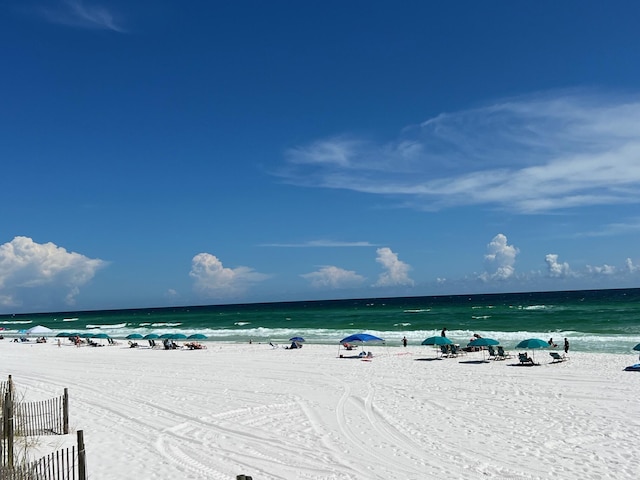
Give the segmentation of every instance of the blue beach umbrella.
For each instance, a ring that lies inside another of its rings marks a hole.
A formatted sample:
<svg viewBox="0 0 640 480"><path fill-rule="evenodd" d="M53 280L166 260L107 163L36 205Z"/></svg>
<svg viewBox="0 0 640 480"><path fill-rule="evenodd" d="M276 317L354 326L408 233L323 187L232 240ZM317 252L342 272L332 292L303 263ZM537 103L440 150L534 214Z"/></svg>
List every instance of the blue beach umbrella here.
<svg viewBox="0 0 640 480"><path fill-rule="evenodd" d="M346 337L339 341L339 345L342 345L346 343L361 343L364 352L364 343L369 342L383 343L384 345L385 340L376 336L370 334L362 333L357 333L359 334L354 334Z"/></svg>
<svg viewBox="0 0 640 480"><path fill-rule="evenodd" d="M289 341L294 342L305 342L305 339L303 337L299 336L295 336L291 338L290 337Z"/></svg>
<svg viewBox="0 0 640 480"><path fill-rule="evenodd" d="M346 343L353 343L358 342L362 343L369 342L380 342L384 343L386 341L383 339L370 334L362 333L357 333L359 334L354 334L346 337L342 339L339 343L341 344Z"/></svg>

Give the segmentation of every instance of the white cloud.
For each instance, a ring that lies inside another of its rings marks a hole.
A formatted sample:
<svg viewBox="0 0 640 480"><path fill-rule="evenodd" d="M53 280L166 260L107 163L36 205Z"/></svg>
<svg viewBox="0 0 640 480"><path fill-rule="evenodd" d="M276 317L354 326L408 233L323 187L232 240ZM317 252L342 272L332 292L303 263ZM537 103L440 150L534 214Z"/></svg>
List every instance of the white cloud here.
<svg viewBox="0 0 640 480"><path fill-rule="evenodd" d="M409 277L408 273L411 268L409 265L399 260L397 254L387 247L385 247L376 249L377 256L376 261L382 265L385 271L379 275L378 281L373 285L379 287L396 286L414 286L414 281Z"/></svg>
<svg viewBox="0 0 640 480"><path fill-rule="evenodd" d="M365 280L365 278L353 271L346 270L333 266L324 266L317 271L301 275L305 279L309 280L313 287L324 288L342 288L355 287L361 285Z"/></svg>
<svg viewBox="0 0 640 480"><path fill-rule="evenodd" d="M558 254L547 254L545 258L548 268L548 273L550 277L559 278L564 278L572 275L568 262L560 263L558 261Z"/></svg>
<svg viewBox="0 0 640 480"><path fill-rule="evenodd" d="M617 271L616 267L605 264L601 266L596 266L586 265L586 269L588 273L596 275L609 276L616 275Z"/></svg>
<svg viewBox="0 0 640 480"><path fill-rule="evenodd" d="M492 280L505 280L513 276L515 272L515 266L516 257L519 251L516 247L507 244L507 237L503 234L497 234L487 246L488 253L484 256L487 264L487 271L479 277L485 281Z"/></svg>
<svg viewBox="0 0 640 480"><path fill-rule="evenodd" d="M233 269L223 266L222 262L215 256L208 253L201 253L193 256L191 270L189 274L194 280L194 286L197 291L208 297L215 297L220 298L235 297L244 294L252 284L265 280L269 276L256 272L251 268L241 266Z"/></svg>
<svg viewBox="0 0 640 480"><path fill-rule="evenodd" d="M0 245L0 304L11 306L21 305L30 300L40 302L44 301L53 302L64 298L64 302L68 305L73 305L80 291L79 288L91 280L99 269L108 264L101 259L91 259L78 253L70 252L52 243L39 244L27 237L17 236L10 242Z"/></svg>
<svg viewBox="0 0 640 480"><path fill-rule="evenodd" d="M56 5L39 7L38 11L46 20L52 23L79 28L92 29L109 30L122 33L125 31L116 17L111 11L106 8L96 4L92 4L79 0L60 0Z"/></svg>
<svg viewBox="0 0 640 480"><path fill-rule="evenodd" d="M286 151L287 164L278 174L291 183L303 186L344 189L396 197L414 208L435 209L464 205L480 205L495 206L523 213L542 212L588 206L638 203L640 188L640 130L636 127L640 114L640 101L636 98L625 98L575 92L556 92L551 94L507 99L482 108L439 115L416 126L405 129L395 141L384 144L361 139L341 137L324 139Z"/></svg>
<svg viewBox="0 0 640 480"><path fill-rule="evenodd" d="M301 243L282 243L264 244L260 246L267 247L298 248L331 248L354 247L371 247L376 245L365 241L351 242L327 240L315 240Z"/></svg>
<svg viewBox="0 0 640 480"><path fill-rule="evenodd" d="M631 273L639 272L640 270L640 265L634 265L632 260L628 257L625 262L625 265L628 272Z"/></svg>

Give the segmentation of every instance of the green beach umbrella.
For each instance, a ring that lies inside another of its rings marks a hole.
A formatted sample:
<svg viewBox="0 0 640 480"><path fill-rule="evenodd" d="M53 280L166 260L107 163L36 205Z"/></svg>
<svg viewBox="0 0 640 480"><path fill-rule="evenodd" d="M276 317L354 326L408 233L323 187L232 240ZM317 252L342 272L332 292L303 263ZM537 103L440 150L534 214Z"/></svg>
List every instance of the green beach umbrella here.
<svg viewBox="0 0 640 480"><path fill-rule="evenodd" d="M481 347L494 346L499 345L499 341L489 338L482 337L478 337L468 343L468 347ZM482 349L483 357L483 362L485 359L485 351L486 350Z"/></svg>
<svg viewBox="0 0 640 480"><path fill-rule="evenodd" d="M441 336L433 336L424 340L421 344L424 345L432 345L436 346L449 345L454 343L449 339L449 338Z"/></svg>
<svg viewBox="0 0 640 480"><path fill-rule="evenodd" d="M151 333L146 335L142 338L145 340L151 340L158 339L159 337L159 335L154 333Z"/></svg>
<svg viewBox="0 0 640 480"><path fill-rule="evenodd" d="M425 339L421 344L424 345L428 345L439 346L450 345L454 343L448 338L443 336L442 336L433 336Z"/></svg>
<svg viewBox="0 0 640 480"><path fill-rule="evenodd" d="M174 334L170 333L166 333L161 335L157 338L162 339L171 339Z"/></svg>
<svg viewBox="0 0 640 480"><path fill-rule="evenodd" d="M515 348L522 349L531 349L533 352L533 357L535 361L535 350L541 348L549 348L549 343L541 339L531 338L532 339L527 339L520 342Z"/></svg>
<svg viewBox="0 0 640 480"><path fill-rule="evenodd" d="M187 339L187 337L185 334L179 333L173 333L175 334L171 334L170 339L176 339L178 340Z"/></svg>
<svg viewBox="0 0 640 480"><path fill-rule="evenodd" d="M143 335L138 333L134 333L130 334L125 338L130 340L133 339L143 339Z"/></svg>

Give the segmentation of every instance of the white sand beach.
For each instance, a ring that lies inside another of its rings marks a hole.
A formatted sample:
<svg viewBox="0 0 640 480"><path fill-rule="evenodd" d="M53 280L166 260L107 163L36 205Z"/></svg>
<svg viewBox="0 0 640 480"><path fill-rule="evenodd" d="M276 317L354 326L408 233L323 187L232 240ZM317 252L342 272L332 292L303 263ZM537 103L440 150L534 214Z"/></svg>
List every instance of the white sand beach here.
<svg viewBox="0 0 640 480"><path fill-rule="evenodd" d="M70 345L18 343L0 340L0 380L11 374L17 391L26 400L42 400L60 395L66 386L70 394L70 428L84 431L90 479L235 479L237 474L251 475L254 480L293 479L409 479L452 478L538 479L636 479L640 470L640 373L623 371L624 367L638 362L638 355L571 353L569 361L554 364L545 350L534 353L541 366L521 367L516 358L487 363L472 362L483 358L481 353L435 361L433 347L366 347L375 354L372 361L338 357L338 346L306 344L301 350L273 349L269 344L235 344L207 343L207 350L175 350L129 349L124 341L115 346L77 348ZM42 439L38 448L56 448L76 440L74 435Z"/></svg>

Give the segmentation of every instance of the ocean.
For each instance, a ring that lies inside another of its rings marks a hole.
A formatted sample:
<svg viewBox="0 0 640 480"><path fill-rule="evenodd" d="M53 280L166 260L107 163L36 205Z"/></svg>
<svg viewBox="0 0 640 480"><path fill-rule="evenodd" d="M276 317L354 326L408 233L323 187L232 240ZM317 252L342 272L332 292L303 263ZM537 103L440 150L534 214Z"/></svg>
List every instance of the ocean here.
<svg viewBox="0 0 640 480"><path fill-rule="evenodd" d="M0 315L0 333L7 337L17 336L34 325L43 325L53 330L51 336L64 332L71 333L99 332L123 339L130 334L166 333L205 334L211 342L286 343L291 336L303 336L308 343L338 344L341 339L353 333L365 332L384 338L388 346L399 346L404 335L411 345L418 345L427 337L440 334L441 329L447 327L447 337L465 346L474 333L499 340L502 345L512 349L523 338L553 339L560 347L565 337L569 339L572 351L627 353L640 341L640 289L600 290L383 298L202 306L4 315Z"/></svg>

